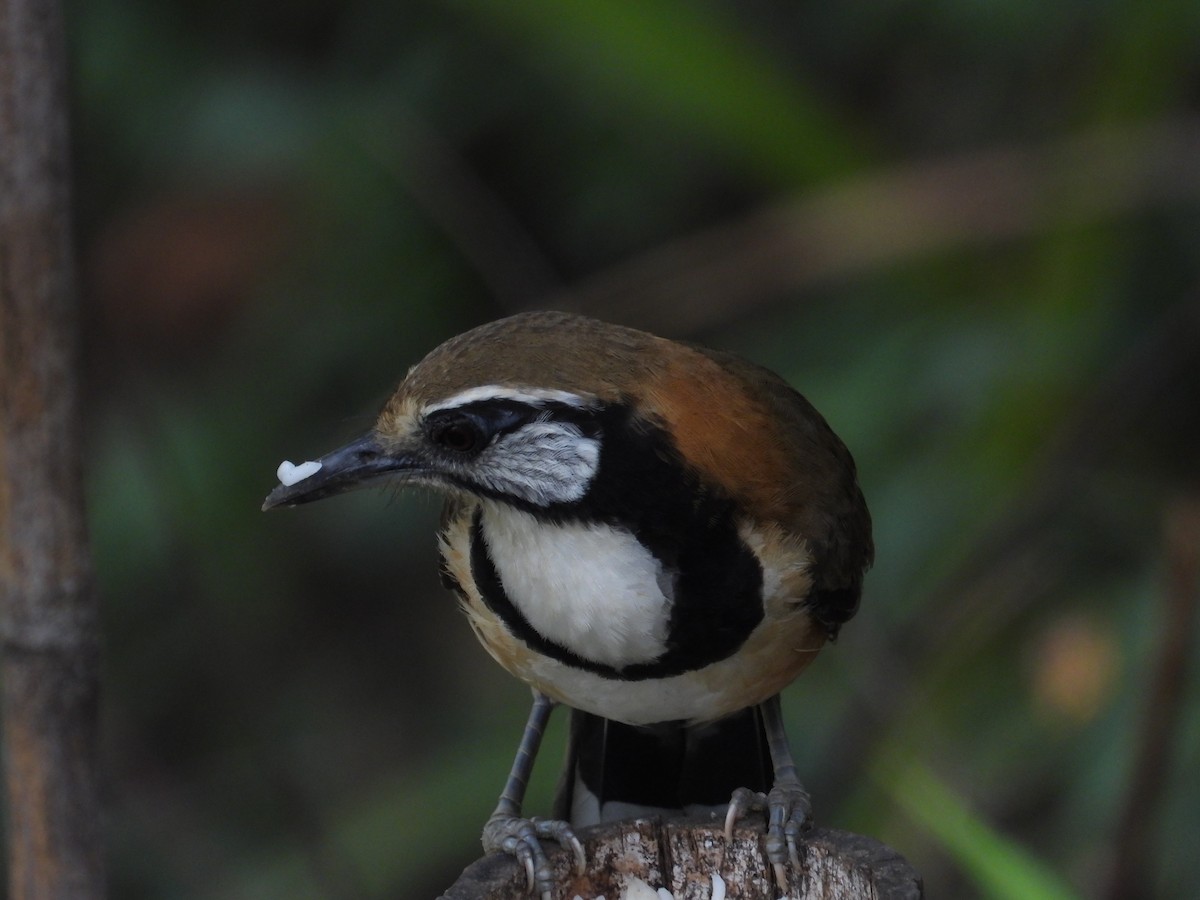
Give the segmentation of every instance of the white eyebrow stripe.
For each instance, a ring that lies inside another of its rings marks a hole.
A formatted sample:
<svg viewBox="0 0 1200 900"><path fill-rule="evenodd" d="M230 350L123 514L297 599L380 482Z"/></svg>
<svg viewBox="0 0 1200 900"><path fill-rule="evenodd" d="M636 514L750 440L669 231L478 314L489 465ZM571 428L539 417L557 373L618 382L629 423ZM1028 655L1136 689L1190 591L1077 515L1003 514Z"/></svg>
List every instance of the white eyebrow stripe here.
<svg viewBox="0 0 1200 900"><path fill-rule="evenodd" d="M556 389L526 388L513 388L497 385L483 385L470 388L443 400L425 406L422 410L423 416L437 411L454 408L477 402L491 400L510 400L535 405L550 402L562 403L581 409L595 404L595 397Z"/></svg>

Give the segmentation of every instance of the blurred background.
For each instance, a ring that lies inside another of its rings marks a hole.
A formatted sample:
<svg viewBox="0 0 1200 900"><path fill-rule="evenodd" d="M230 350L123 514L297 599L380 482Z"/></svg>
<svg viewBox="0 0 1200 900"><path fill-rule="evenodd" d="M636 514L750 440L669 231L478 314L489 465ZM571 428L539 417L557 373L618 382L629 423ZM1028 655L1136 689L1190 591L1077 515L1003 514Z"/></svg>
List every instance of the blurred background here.
<svg viewBox="0 0 1200 900"><path fill-rule="evenodd" d="M737 351L780 371L821 409L855 454L876 525L878 556L858 618L784 698L793 743L821 823L873 835L904 853L924 875L930 897L1136 896L1117 871L1133 872L1149 897L1193 897L1200 828L1200 720L1193 653L1200 488L1200 4L1170 0L907 2L431 0L76 0L68 5L75 97L76 191L86 325L89 501L106 617L105 757L115 898L424 898L437 895L475 856L527 712L528 692L490 662L436 579L436 498L378 492L266 516L258 512L280 459L308 460L362 431L408 366L451 334L522 308L564 307ZM544 746L528 809L545 813L561 757L563 715Z"/></svg>

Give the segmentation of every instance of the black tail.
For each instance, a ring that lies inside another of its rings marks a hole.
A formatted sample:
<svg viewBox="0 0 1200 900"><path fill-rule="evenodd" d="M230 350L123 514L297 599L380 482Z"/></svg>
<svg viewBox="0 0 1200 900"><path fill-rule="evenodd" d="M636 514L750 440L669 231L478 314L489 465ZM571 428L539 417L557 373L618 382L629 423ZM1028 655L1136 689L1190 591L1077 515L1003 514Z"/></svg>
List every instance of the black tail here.
<svg viewBox="0 0 1200 900"><path fill-rule="evenodd" d="M640 815L727 804L734 789L744 787L759 791L768 791L772 782L772 769L763 725L757 708L749 708L717 722L700 725L672 722L632 727L573 709L566 767L556 803L555 815L579 826Z"/></svg>

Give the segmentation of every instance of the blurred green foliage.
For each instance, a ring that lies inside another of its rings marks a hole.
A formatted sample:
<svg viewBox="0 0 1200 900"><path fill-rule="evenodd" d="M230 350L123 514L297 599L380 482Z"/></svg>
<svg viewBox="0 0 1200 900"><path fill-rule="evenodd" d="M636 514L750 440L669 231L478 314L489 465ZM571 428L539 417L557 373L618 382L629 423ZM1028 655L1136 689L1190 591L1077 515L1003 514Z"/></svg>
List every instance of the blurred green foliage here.
<svg viewBox="0 0 1200 900"><path fill-rule="evenodd" d="M1068 900L1075 895L1061 883L1057 877L1018 846L1006 840L960 803L956 797L925 770L915 766L884 766L878 776L883 789L895 797L908 814L938 838L972 878L982 894L1012 900Z"/></svg>
<svg viewBox="0 0 1200 900"><path fill-rule="evenodd" d="M714 289L697 321L690 306L619 305L628 324L704 321L702 328L657 329L739 351L780 371L817 404L854 451L876 522L878 558L860 615L785 698L794 743L821 822L881 837L923 871L930 896L1014 896L1012 885L1045 875L1046 892L1103 893L1162 642L1165 511L1194 495L1200 458L1200 188L1155 142L1182 138L1200 148L1200 4L1177 2L846 3L482 0L413 2L77 0L70 4L79 225L88 328L89 500L106 612L106 746L115 897L434 897L472 857L521 730L528 695L486 659L435 578L432 498L361 496L266 518L257 511L280 458L309 459L361 430L407 366L450 334L522 307L573 303L561 290L590 285L589 312L606 315L605 277L633 259L669 284L677 242L708 233L732 283L760 284L755 242L731 240L755 211L856 189L937 159L947 162L945 194L911 192L897 214L812 249L848 260L832 277L782 279L732 298ZM1165 766L1166 798L1148 821L1147 896L1191 897L1200 790L1189 773L1200 752L1194 665ZM1039 215L1011 218L1032 198L1017 191L906 255L904 238L960 198L953 163L981 159L1002 186L1028 157L1040 162L1031 194ZM1110 151L1068 168L1054 149L1100 129L1148 136L1131 159ZM560 720L546 741L530 808L546 809L563 739ZM1059 208L1094 210L1056 221Z"/></svg>

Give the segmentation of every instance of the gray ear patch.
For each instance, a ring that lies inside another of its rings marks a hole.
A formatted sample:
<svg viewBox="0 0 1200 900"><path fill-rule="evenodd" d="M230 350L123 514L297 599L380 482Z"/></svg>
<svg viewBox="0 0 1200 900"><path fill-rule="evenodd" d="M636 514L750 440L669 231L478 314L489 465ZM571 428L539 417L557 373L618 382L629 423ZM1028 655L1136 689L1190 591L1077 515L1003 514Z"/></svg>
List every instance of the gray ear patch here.
<svg viewBox="0 0 1200 900"><path fill-rule="evenodd" d="M575 425L550 420L531 422L495 440L474 462L471 475L482 485L497 493L511 495L540 507L579 501L586 494L599 466L600 442L598 438L584 436Z"/></svg>

